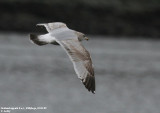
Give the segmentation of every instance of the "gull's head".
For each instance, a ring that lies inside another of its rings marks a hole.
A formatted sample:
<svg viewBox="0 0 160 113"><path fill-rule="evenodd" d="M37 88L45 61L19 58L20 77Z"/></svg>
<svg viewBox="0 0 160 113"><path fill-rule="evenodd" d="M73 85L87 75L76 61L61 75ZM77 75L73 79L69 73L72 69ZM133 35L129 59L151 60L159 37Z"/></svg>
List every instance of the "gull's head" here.
<svg viewBox="0 0 160 113"><path fill-rule="evenodd" d="M87 38L85 34L83 34L83 39L88 41L89 40L88 36Z"/></svg>
<svg viewBox="0 0 160 113"><path fill-rule="evenodd" d="M87 36L86 38L86 35L80 32L76 32L76 33L78 37L78 39L79 41L86 40L88 41L89 40Z"/></svg>

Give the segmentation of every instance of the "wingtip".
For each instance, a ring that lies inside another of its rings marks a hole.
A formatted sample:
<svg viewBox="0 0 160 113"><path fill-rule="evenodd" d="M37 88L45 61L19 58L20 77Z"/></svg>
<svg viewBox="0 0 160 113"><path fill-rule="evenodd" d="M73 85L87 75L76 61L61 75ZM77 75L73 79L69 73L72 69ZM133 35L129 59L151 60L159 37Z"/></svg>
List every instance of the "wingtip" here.
<svg viewBox="0 0 160 113"><path fill-rule="evenodd" d="M35 34L30 34L29 37L30 35L30 40L32 43L37 45L40 46L48 44L49 43L47 43L43 41L39 40L38 36L39 38L39 36Z"/></svg>
<svg viewBox="0 0 160 113"><path fill-rule="evenodd" d="M94 95L95 93L95 80L94 76L92 76L88 75L85 79L86 80L83 79L82 81L86 88L87 90L88 88L88 91L93 93Z"/></svg>
<svg viewBox="0 0 160 113"><path fill-rule="evenodd" d="M90 92L92 92L94 94L97 92L95 90Z"/></svg>
<svg viewBox="0 0 160 113"><path fill-rule="evenodd" d="M44 23L38 23L40 24L36 24L36 26L44 26L46 24Z"/></svg>
<svg viewBox="0 0 160 113"><path fill-rule="evenodd" d="M95 92L97 91L92 91L93 94L97 93Z"/></svg>

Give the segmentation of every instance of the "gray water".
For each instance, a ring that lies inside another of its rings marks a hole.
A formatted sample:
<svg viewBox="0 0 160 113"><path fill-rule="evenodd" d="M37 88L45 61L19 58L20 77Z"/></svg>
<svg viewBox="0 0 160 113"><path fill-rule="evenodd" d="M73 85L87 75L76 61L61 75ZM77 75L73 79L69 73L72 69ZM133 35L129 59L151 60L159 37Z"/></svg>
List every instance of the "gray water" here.
<svg viewBox="0 0 160 113"><path fill-rule="evenodd" d="M87 91L74 72L72 64L63 49L58 46L49 45L40 47L29 42L27 34L17 34L13 33L9 34L0 34L0 107L47 107L47 110L12 110L11 113L160 113L160 41L142 40L113 39L109 37L105 39L101 37L96 37L90 36L90 40L82 43L89 51L92 57L95 69L96 85L96 94L93 94Z"/></svg>

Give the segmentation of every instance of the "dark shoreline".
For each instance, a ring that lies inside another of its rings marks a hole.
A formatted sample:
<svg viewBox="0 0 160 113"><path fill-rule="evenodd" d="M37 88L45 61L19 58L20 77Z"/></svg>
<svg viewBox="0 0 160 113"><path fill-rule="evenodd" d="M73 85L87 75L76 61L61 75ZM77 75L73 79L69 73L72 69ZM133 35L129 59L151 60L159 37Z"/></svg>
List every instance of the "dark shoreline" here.
<svg viewBox="0 0 160 113"><path fill-rule="evenodd" d="M48 22L59 21L67 23L68 26L72 29L76 29L77 31L81 31L87 34L89 34L96 35L94 34L102 35L125 36L142 36L146 37L159 38L160 36L160 7L150 10L146 9L142 10L133 10L129 9L117 10L119 9L112 6L108 6L102 5L103 6L96 5L98 6L82 3L84 2L78 3L74 2L73 4L67 2L63 3L59 3L37 2L33 2L29 1L31 2L0 2L0 19L1 17L0 26L0 31L7 31L30 32L36 32L36 29L35 24L43 22Z"/></svg>

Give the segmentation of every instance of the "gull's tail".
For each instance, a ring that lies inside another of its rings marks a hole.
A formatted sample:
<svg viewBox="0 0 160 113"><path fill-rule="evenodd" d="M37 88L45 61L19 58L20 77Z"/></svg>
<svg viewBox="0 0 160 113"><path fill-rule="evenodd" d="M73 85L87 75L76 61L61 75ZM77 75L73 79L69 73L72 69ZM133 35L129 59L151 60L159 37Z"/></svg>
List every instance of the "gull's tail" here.
<svg viewBox="0 0 160 113"><path fill-rule="evenodd" d="M47 42L41 39L40 35L30 34L30 40L35 44L39 45L40 46L48 44Z"/></svg>

